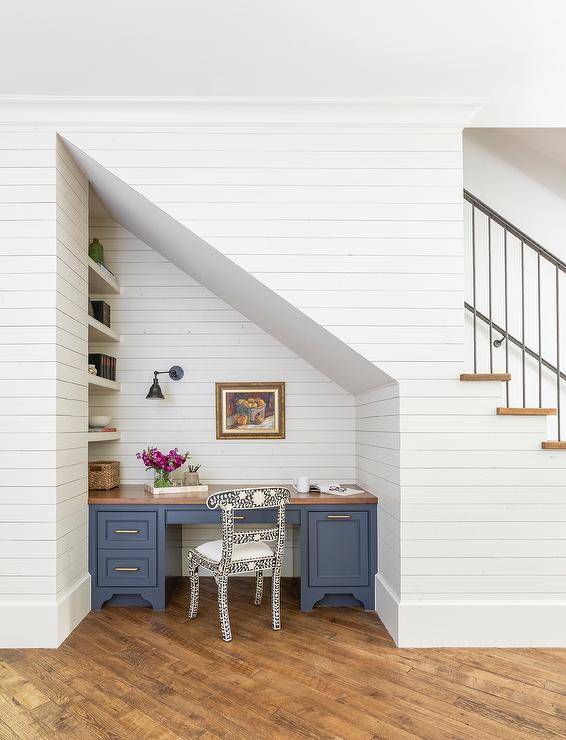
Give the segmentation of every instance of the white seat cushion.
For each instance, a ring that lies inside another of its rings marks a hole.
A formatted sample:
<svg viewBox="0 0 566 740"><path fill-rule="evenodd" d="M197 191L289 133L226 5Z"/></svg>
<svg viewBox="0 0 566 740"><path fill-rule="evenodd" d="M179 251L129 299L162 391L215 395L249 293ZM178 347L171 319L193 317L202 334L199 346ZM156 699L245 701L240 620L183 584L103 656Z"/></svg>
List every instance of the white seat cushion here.
<svg viewBox="0 0 566 740"><path fill-rule="evenodd" d="M257 559L267 557L273 557L274 553L271 547L264 541L239 544L233 545L232 562L239 560ZM207 542L200 545L195 550L209 560L219 562L222 554L222 540L216 540Z"/></svg>

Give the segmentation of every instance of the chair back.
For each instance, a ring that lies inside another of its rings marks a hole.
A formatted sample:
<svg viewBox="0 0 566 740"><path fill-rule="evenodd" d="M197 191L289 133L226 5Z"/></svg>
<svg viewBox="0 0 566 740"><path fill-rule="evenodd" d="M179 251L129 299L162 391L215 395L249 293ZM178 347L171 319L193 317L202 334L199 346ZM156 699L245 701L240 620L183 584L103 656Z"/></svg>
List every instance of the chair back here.
<svg viewBox="0 0 566 740"><path fill-rule="evenodd" d="M213 509L220 508L222 513L222 556L219 568L221 573L230 567L232 559L233 545L257 541L275 542L276 546L274 555L278 563L282 560L285 542L285 507L291 498L290 490L282 487L267 487L263 488L252 488L222 491L211 495L207 501L208 508ZM266 509L277 509L277 518L275 526L254 529L236 530L235 523L245 522L245 515L236 514L237 510Z"/></svg>

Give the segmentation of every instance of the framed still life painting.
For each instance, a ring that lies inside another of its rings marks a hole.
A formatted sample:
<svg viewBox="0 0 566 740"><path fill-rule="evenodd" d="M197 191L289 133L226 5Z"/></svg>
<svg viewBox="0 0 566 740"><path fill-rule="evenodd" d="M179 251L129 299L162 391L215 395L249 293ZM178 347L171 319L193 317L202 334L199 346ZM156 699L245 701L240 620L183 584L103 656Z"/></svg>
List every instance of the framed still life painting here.
<svg viewBox="0 0 566 740"><path fill-rule="evenodd" d="M216 439L285 439L285 382L255 382L245 383L221 382L216 384Z"/></svg>

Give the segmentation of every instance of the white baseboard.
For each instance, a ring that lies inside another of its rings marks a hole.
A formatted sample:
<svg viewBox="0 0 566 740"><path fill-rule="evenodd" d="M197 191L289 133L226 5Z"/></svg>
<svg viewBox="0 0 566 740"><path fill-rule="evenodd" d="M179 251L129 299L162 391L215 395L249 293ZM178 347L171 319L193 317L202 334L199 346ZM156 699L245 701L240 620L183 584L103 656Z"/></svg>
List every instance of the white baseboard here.
<svg viewBox="0 0 566 740"><path fill-rule="evenodd" d="M90 610L90 575L86 574L65 589L58 595L42 597L12 596L0 599L0 619L2 626L0 633L0 648L57 648Z"/></svg>
<svg viewBox="0 0 566 740"><path fill-rule="evenodd" d="M58 613L57 617L58 625L57 637L59 646L66 638L80 622L89 613L91 606L91 579L88 572L64 592L58 600Z"/></svg>
<svg viewBox="0 0 566 740"><path fill-rule="evenodd" d="M472 647L556 647L566 647L566 601L501 600L485 601L472 600L430 601L400 598L383 577L376 574L376 610L382 622L399 648Z"/></svg>
<svg viewBox="0 0 566 740"><path fill-rule="evenodd" d="M396 642L398 647L407 648L448 647L566 647L566 602L522 601L471 601L425 602L405 601L401 599L399 611L399 633Z"/></svg>
<svg viewBox="0 0 566 740"><path fill-rule="evenodd" d="M395 591L381 574L377 573L375 579L376 610L380 619L397 645L398 643L399 621L399 598Z"/></svg>

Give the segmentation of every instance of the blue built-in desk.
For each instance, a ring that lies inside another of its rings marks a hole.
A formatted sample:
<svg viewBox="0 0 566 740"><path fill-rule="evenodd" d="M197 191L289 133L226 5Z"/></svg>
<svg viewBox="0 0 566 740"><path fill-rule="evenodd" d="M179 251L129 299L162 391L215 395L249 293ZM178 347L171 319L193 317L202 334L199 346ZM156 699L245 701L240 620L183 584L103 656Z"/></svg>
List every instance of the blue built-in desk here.
<svg viewBox="0 0 566 740"><path fill-rule="evenodd" d="M143 485L123 485L108 491L91 491L89 495L89 568L92 580L92 609L100 609L106 603L129 605L150 603L156 611L165 609L169 592L181 573L178 543L178 529L185 524L220 524L220 511L207 509L206 502L208 496L218 491L245 487L240 484L227 484L220 486L210 486L207 494L177 494L154 496L145 492ZM300 495L291 486L292 498L287 508L286 522L300 527L301 610L310 610L318 602L329 604L362 604L365 609L374 609L374 578L377 568L377 497L360 490L360 494L346 498L314 493ZM267 509L236 512L235 519L243 525L275 521L275 511Z"/></svg>

